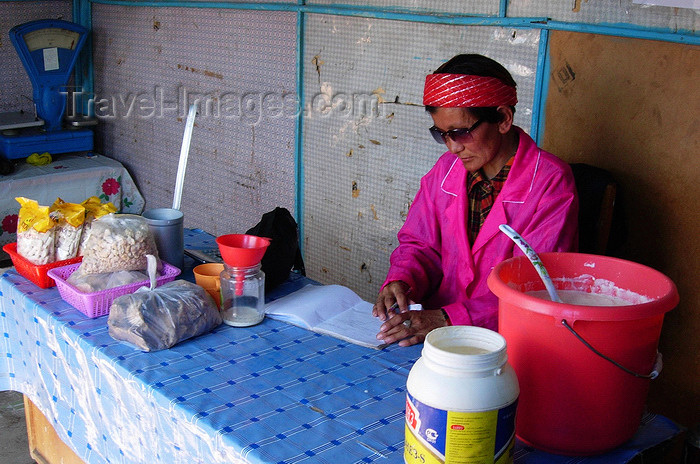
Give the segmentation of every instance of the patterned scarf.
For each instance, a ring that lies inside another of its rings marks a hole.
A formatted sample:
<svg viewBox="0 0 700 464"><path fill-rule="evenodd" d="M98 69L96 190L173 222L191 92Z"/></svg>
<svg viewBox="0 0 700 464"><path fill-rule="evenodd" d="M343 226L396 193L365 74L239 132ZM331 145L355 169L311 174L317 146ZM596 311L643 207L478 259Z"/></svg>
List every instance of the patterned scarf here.
<svg viewBox="0 0 700 464"><path fill-rule="evenodd" d="M423 102L425 106L443 107L495 107L503 105L508 106L515 106L517 102L517 95L516 88L503 83L500 79L493 77L460 74L442 73L428 74L425 81Z"/></svg>

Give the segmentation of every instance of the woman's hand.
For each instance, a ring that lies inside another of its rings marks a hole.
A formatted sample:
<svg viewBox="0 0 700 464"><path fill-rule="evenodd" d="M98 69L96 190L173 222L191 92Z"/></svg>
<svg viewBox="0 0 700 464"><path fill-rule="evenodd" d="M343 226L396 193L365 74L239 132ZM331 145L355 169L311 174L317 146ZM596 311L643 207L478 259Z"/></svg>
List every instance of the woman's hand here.
<svg viewBox="0 0 700 464"><path fill-rule="evenodd" d="M399 312L407 312L410 301L408 297L410 290L409 285L402 281L392 281L381 290L378 296L372 312L373 316L378 317L380 320L385 321L394 314L392 306L397 303Z"/></svg>
<svg viewBox="0 0 700 464"><path fill-rule="evenodd" d="M430 310L409 311L396 314L392 316L381 325L377 338L389 344L399 341L399 346L408 346L423 342L428 332L436 328L448 326L449 324L442 309Z"/></svg>

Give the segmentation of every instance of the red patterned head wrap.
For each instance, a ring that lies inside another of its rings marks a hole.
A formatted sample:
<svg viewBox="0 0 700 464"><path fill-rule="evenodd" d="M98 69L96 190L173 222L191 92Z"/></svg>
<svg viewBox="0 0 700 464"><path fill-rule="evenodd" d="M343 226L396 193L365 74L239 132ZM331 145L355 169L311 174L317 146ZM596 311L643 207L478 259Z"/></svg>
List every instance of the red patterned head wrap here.
<svg viewBox="0 0 700 464"><path fill-rule="evenodd" d="M473 75L445 73L437 73L427 75L425 83L423 102L425 106L444 107L481 107L514 106L517 102L517 93L515 87L503 83L499 78Z"/></svg>

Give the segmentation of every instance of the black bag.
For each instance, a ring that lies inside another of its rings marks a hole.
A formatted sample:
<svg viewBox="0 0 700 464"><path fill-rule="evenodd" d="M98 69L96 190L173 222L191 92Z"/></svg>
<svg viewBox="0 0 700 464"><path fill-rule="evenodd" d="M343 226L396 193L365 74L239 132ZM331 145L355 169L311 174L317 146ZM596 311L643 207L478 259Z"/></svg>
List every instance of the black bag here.
<svg viewBox="0 0 700 464"><path fill-rule="evenodd" d="M271 238L271 242L261 262L261 268L265 275L265 292L268 292L287 280L292 269L298 271L301 275L305 275L305 269L299 245L299 237L297 223L289 211L285 208L278 207L271 211L264 214L260 222L245 233L261 237Z"/></svg>

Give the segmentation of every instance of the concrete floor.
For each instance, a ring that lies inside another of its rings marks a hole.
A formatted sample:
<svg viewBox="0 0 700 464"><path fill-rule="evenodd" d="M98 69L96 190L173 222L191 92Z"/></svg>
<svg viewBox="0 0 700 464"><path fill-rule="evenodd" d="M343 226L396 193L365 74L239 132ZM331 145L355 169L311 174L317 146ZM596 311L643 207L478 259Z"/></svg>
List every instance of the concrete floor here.
<svg viewBox="0 0 700 464"><path fill-rule="evenodd" d="M2 391L0 394L0 463L5 464L32 464L35 462L30 456L28 443L24 409L23 397L20 393L9 391Z"/></svg>

